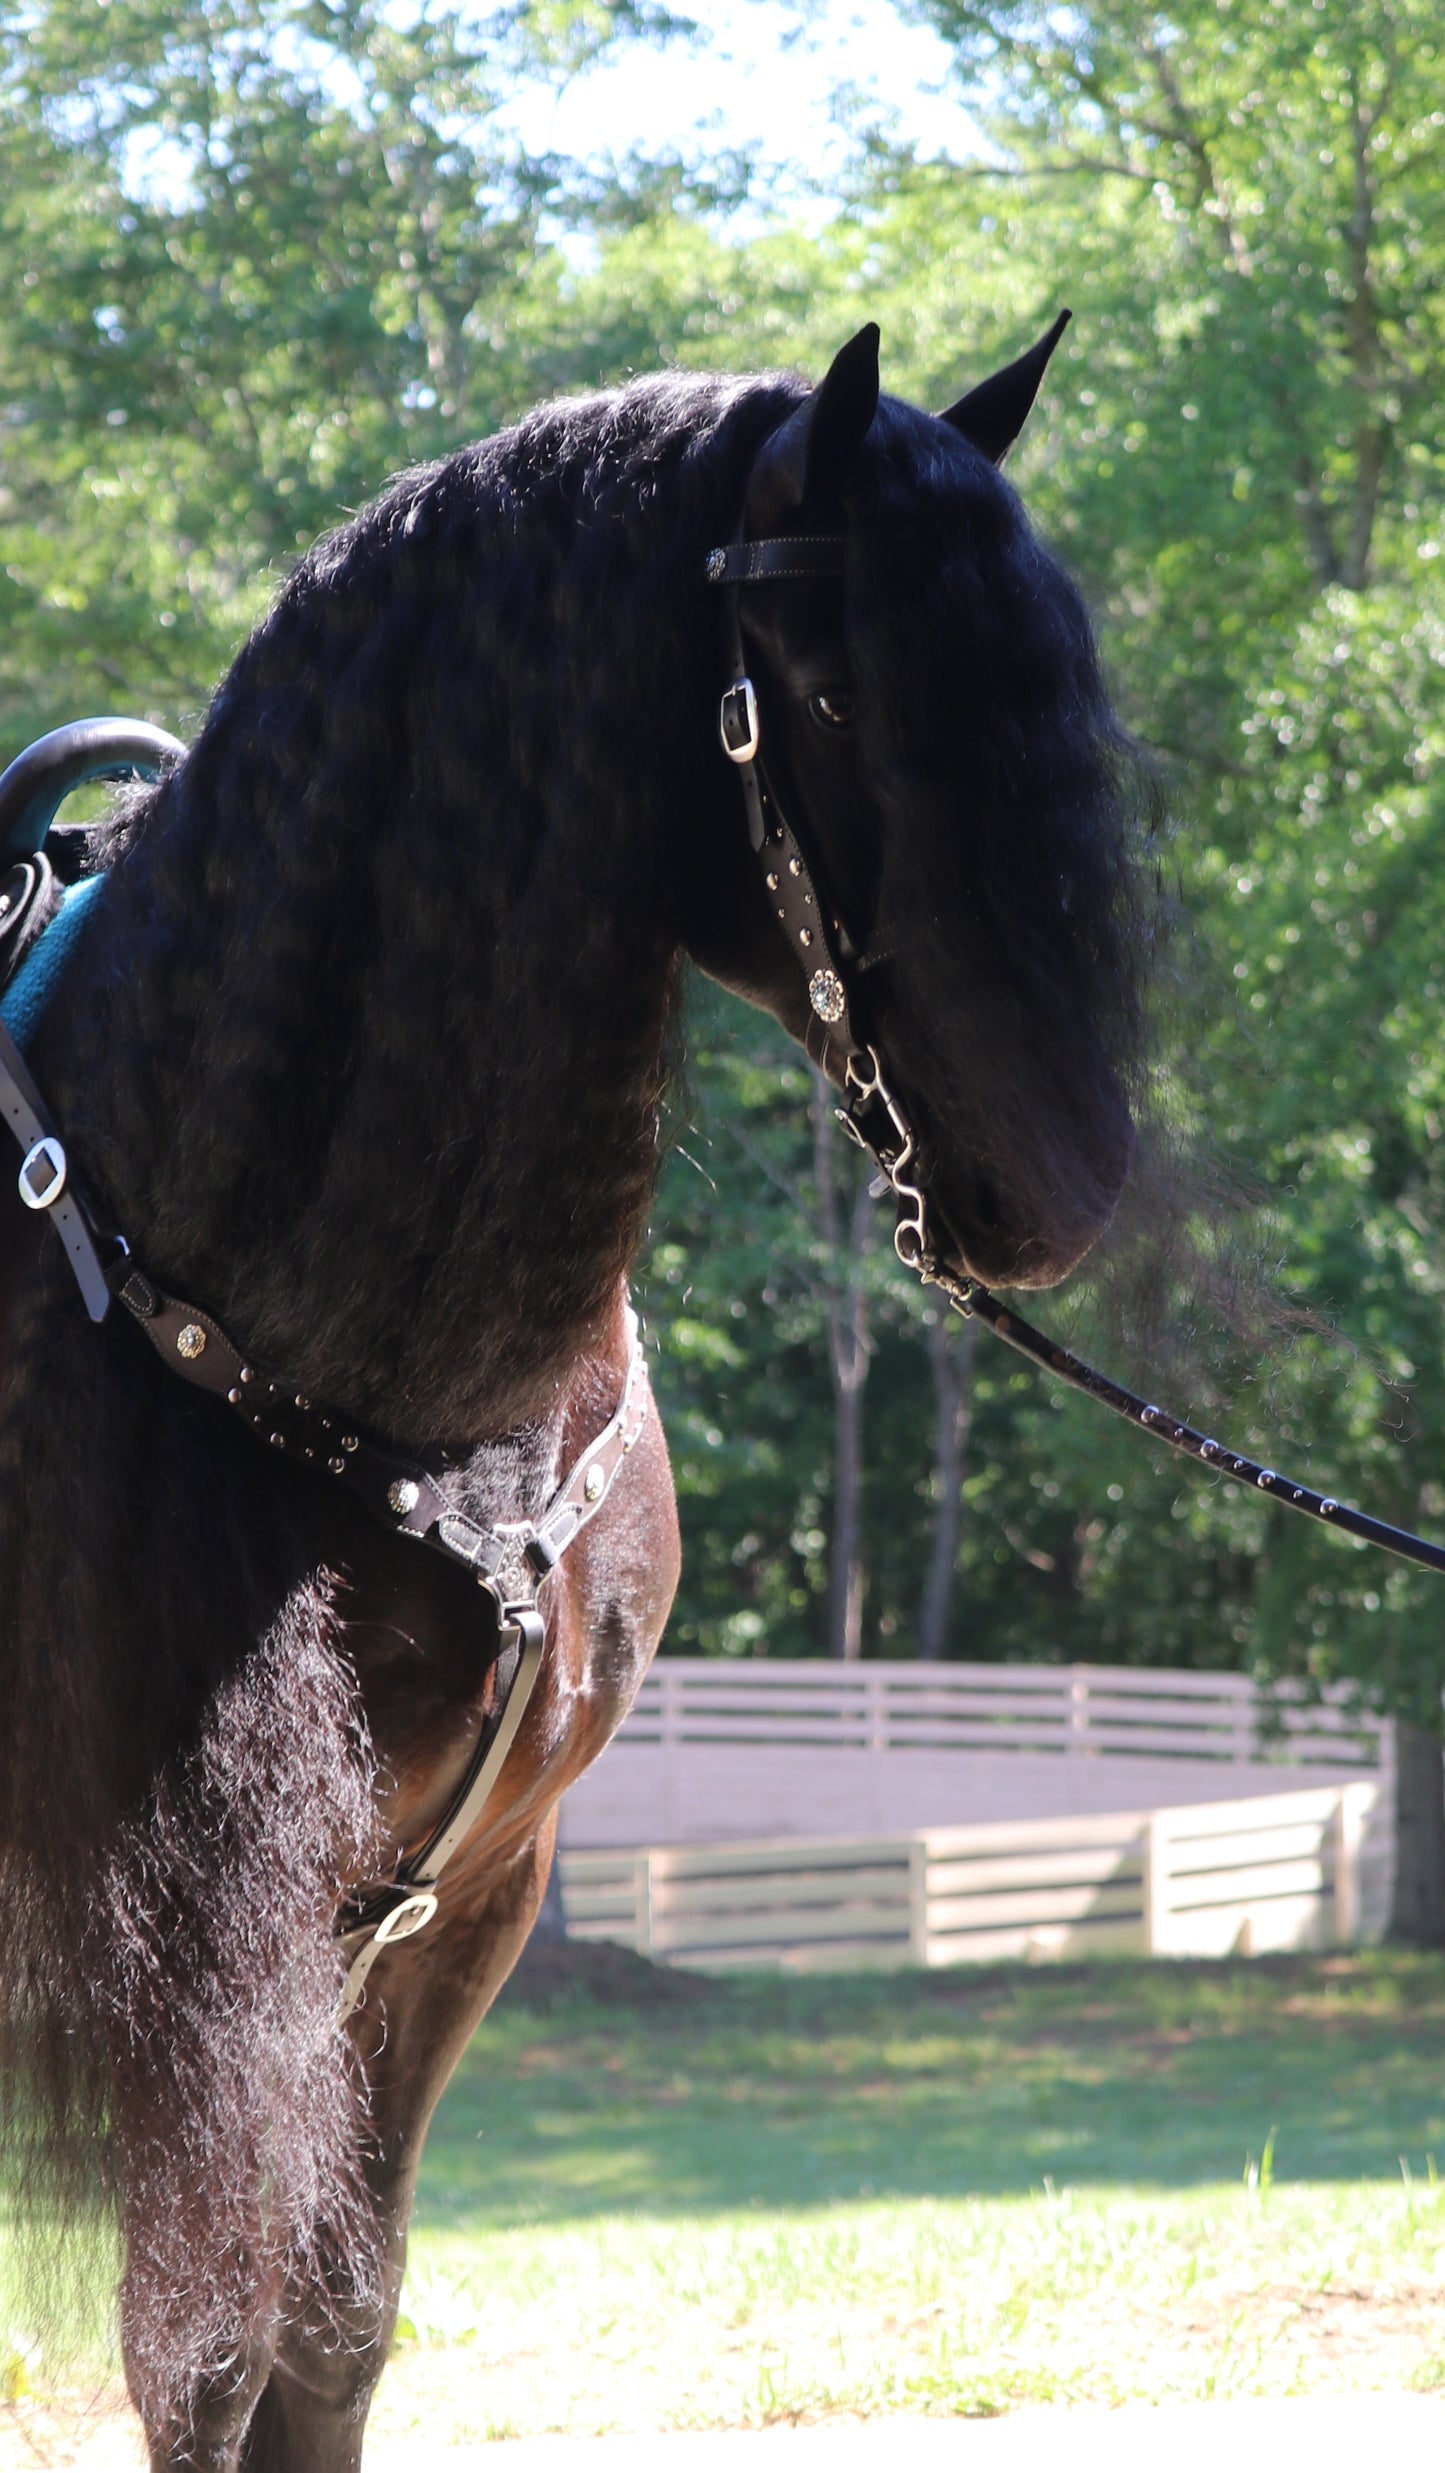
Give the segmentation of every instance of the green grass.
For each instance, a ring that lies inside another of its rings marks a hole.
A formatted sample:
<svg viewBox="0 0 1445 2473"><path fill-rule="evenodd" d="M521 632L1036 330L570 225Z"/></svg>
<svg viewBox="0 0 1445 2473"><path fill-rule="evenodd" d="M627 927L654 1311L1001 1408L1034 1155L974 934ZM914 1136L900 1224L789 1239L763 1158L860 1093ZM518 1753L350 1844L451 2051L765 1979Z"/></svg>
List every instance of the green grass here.
<svg viewBox="0 0 1445 2473"><path fill-rule="evenodd" d="M478 2036L435 2121L422 2174L401 2351L383 2392L382 2421L455 2440L534 2428L581 2430L758 2421L845 2410L995 2411L1021 2401L1289 2392L1322 2386L1445 2386L1445 2205L1433 2158L1445 2165L1445 1961L1393 1954L1351 1958L686 1983L623 1970L627 1997L506 1998Z"/></svg>

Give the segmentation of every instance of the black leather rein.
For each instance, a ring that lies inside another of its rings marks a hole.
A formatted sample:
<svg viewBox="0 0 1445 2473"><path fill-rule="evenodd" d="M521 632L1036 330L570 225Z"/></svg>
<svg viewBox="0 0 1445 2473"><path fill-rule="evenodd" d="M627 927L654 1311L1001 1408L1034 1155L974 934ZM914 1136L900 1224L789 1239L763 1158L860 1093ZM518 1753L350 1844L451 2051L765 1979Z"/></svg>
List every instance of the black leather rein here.
<svg viewBox="0 0 1445 2473"><path fill-rule="evenodd" d="M948 1270L934 1233L929 1197L920 1179L916 1136L905 1110L887 1082L878 1049L860 1033L867 998L857 979L866 962L818 895L821 879L776 797L762 761L762 725L756 688L747 671L741 621L741 591L752 584L806 577L843 577L847 543L841 535L745 541L739 536L706 556L706 581L724 591L727 679L718 725L724 752L738 769L751 842L771 905L805 975L810 1006L842 1061L844 1100L838 1120L875 1162L898 1208L893 1241L901 1260L964 1316L975 1316L1020 1354L1206 1469L1254 1486L1287 1507L1433 1571L1445 1572L1445 1547L1361 1512L1228 1448L1111 1379L1048 1337L972 1278Z"/></svg>

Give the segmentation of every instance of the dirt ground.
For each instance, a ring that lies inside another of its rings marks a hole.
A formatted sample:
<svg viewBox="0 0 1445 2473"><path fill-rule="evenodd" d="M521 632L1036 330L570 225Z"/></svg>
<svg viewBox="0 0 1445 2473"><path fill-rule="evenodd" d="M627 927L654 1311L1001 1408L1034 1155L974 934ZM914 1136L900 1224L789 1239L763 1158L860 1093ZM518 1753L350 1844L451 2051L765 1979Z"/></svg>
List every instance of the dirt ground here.
<svg viewBox="0 0 1445 2473"><path fill-rule="evenodd" d="M434 2450L419 2438L368 2445L365 2473L585 2473L796 2473L893 2473L904 2458L913 2473L1057 2473L1062 2461L1075 2473L1195 2473L1268 2473L1307 2463L1311 2473L1356 2473L1373 2459L1399 2473L1435 2473L1445 2441L1445 2402L1390 2392L1368 2395L1095 2409L1030 2409L993 2419L927 2420L905 2417L737 2432L632 2434L591 2440L540 2438ZM37 2473L37 2468L65 2468L67 2473L138 2473L144 2462L135 2427L92 2400L72 2398L65 2418L32 2404L0 2408L0 2473Z"/></svg>

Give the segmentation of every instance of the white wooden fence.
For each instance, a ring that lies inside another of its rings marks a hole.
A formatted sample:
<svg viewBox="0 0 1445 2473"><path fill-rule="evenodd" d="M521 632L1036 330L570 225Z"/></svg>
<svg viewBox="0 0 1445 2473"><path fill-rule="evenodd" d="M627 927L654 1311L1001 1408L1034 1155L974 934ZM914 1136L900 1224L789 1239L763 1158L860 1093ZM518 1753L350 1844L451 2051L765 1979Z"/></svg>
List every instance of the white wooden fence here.
<svg viewBox="0 0 1445 2473"><path fill-rule="evenodd" d="M1241 1800L1043 1821L928 1829L881 1838L788 1838L768 1842L563 1852L560 1861L569 1929L576 1939L614 1940L654 1957L702 1969L941 1965L1008 1958L1057 1959L1104 1952L1208 1956L1350 1943L1383 1930L1389 1890L1370 1825L1381 1798L1377 1781L1354 1782Z"/></svg>
<svg viewBox="0 0 1445 2473"><path fill-rule="evenodd" d="M788 1837L896 1836L936 1825L1118 1813L1375 1778L1387 1803L1392 1792L1393 1730L1352 1709L1339 1690L1316 1700L1288 1688L1266 1695L1241 1675L1071 1666L789 1662L661 1659L612 1745L565 1799L561 1833L568 1849L703 1844Z"/></svg>

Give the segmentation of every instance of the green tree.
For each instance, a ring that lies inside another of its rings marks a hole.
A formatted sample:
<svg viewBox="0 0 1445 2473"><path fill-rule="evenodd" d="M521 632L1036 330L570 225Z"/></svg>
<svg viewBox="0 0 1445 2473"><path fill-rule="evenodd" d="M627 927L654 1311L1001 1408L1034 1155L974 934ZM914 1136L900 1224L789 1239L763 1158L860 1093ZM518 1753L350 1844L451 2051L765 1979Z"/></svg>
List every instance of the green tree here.
<svg viewBox="0 0 1445 2473"><path fill-rule="evenodd" d="M498 114L522 71L646 28L645 12L625 4L520 9L480 30L456 7L426 7L407 20L373 0L42 0L0 26L0 729L13 743L57 719L57 686L71 709L122 704L181 719L224 667L281 565L397 468L490 430L563 382L595 374L557 305L565 263L543 226L564 195L561 166L526 158Z"/></svg>

